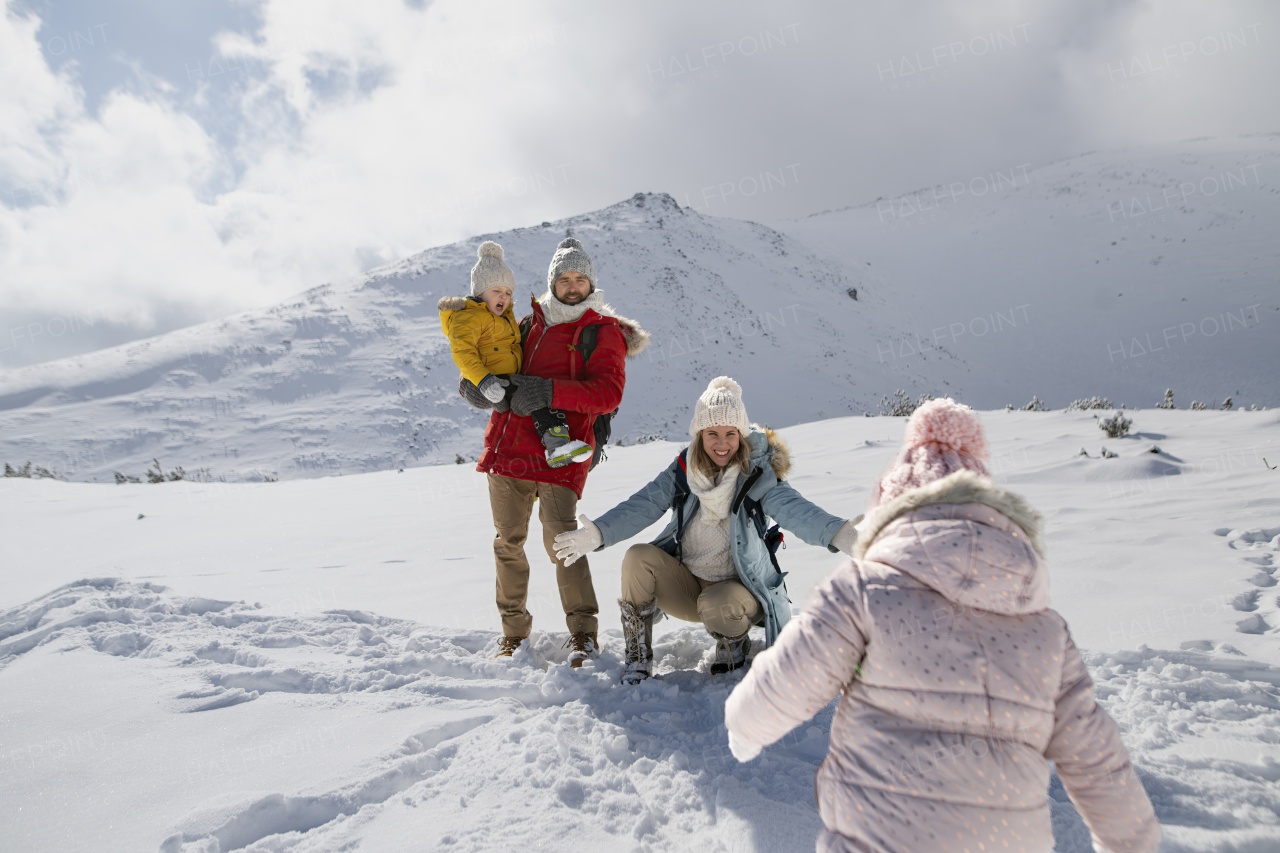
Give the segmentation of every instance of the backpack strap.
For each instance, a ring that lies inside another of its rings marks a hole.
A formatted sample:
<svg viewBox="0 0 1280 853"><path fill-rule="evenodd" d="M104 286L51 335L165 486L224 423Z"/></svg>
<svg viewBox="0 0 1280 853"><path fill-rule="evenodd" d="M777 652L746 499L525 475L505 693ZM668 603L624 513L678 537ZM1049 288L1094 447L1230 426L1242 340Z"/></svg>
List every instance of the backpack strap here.
<svg viewBox="0 0 1280 853"><path fill-rule="evenodd" d="M753 485L763 475L763 470L757 466L747 478L738 492L732 504L732 511L735 515L739 509L745 505L748 516L752 521L759 536L767 541L769 537L766 517L761 502L749 497L749 492Z"/></svg>
<svg viewBox="0 0 1280 853"><path fill-rule="evenodd" d="M782 570L777 555L778 549L785 549L785 536L779 525L775 523L770 528L761 503L748 497L744 503L749 517L752 521L757 533L763 541L771 563L782 579L783 590L787 593L785 579L788 573Z"/></svg>
<svg viewBox="0 0 1280 853"><path fill-rule="evenodd" d="M684 506L690 493L687 475L687 448L681 451L676 458L675 477L676 488L673 496L672 507L676 514L676 528L675 532L676 554L677 559L682 559L681 544L684 525Z"/></svg>
<svg viewBox="0 0 1280 853"><path fill-rule="evenodd" d="M599 327L603 324L592 324L581 328L579 335L578 343L575 348L580 352L584 362L588 360L596 347L597 343Z"/></svg>
<svg viewBox="0 0 1280 853"><path fill-rule="evenodd" d="M745 507L747 514L765 545L774 568L785 578L787 573L782 571L775 552L781 548L785 548L785 537L779 525L775 524L770 527L761 502L748 496L749 490L763 473L763 469L757 467L748 477L739 491L733 503L733 512L736 513L740 507Z"/></svg>
<svg viewBox="0 0 1280 853"><path fill-rule="evenodd" d="M591 463L592 470L601 461L607 458L604 448L611 436L611 420L619 410L615 408L612 412L596 415L593 422L593 431L596 442ZM585 365L596 348L599 330L603 324L592 324L581 328L578 333L578 343L574 348L580 353Z"/></svg>
<svg viewBox="0 0 1280 853"><path fill-rule="evenodd" d="M742 505L744 501L748 500L747 496L754 483L762 476L763 472L762 468L757 467L748 476L739 490L732 503L732 512L735 514Z"/></svg>

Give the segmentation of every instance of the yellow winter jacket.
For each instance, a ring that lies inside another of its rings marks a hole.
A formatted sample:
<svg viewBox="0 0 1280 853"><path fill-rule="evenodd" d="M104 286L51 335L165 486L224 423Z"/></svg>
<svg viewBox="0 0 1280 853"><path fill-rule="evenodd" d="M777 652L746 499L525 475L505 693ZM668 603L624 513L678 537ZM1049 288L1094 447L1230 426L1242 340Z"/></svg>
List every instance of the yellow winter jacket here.
<svg viewBox="0 0 1280 853"><path fill-rule="evenodd" d="M517 374L521 366L522 352L519 326L510 305L501 316L495 316L485 303L471 298L453 296L441 298L438 305L442 330L450 342L452 356L463 377L477 386L487 374Z"/></svg>

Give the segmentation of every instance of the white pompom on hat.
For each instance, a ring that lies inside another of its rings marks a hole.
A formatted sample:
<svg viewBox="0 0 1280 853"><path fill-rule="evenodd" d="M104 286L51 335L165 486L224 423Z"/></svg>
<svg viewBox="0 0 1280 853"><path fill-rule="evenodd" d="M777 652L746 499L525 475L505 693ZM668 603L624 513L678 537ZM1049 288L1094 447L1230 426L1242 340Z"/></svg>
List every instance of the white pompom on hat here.
<svg viewBox="0 0 1280 853"><path fill-rule="evenodd" d="M594 273L592 260L578 240L571 237L567 237L559 243L548 268L547 289L554 293L554 284L557 278L567 272L579 272L588 278L594 290L596 283L596 277Z"/></svg>
<svg viewBox="0 0 1280 853"><path fill-rule="evenodd" d="M479 259L471 271L471 296L478 298L487 290L495 287L504 286L515 290L515 280L513 272L504 262L504 251L500 245L493 241L483 241L478 248L477 253Z"/></svg>
<svg viewBox="0 0 1280 853"><path fill-rule="evenodd" d="M695 404L694 412L690 427L690 434L695 437L704 429L714 426L730 426L736 428L744 436L750 431L750 422L742 400L742 387L730 377L721 376L712 380Z"/></svg>

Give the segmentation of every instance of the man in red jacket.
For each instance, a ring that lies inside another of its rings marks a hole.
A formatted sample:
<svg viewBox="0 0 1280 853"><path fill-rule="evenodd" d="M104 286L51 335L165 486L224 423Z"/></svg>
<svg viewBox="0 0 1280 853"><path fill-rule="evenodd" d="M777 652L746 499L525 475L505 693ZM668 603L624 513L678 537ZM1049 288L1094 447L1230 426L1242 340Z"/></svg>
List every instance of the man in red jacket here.
<svg viewBox="0 0 1280 853"><path fill-rule="evenodd" d="M548 291L532 304L532 322L524 344L522 371L511 378L517 387L506 411L494 411L485 432L484 450L476 470L487 474L495 530L496 600L504 631L497 657L510 657L530 633L533 619L526 606L530 567L524 551L533 504L537 499L545 551L556 566L558 585L569 631L570 665L576 668L597 651L597 602L587 561L582 558L569 567L556 558L552 541L558 533L577 528L577 503L585 486L589 465L575 464L553 468L547 464L544 445L529 415L538 409L552 408L565 413L569 434L593 444L595 416L612 412L620 405L625 385L625 358L640 353L649 337L635 322L618 316L603 301L589 256L577 240L569 237L559 244L548 268ZM578 347L584 327L598 325L595 348L586 360Z"/></svg>

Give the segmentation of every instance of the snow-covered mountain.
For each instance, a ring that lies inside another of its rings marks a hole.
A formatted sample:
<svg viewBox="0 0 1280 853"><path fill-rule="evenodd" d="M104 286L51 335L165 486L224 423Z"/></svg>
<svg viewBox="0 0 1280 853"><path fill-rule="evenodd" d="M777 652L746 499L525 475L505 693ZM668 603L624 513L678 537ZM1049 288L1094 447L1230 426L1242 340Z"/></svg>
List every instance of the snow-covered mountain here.
<svg viewBox="0 0 1280 853"><path fill-rule="evenodd" d="M1034 394L1055 408L1095 394L1132 407L1153 407L1168 387L1183 408L1196 400L1219 406L1229 394L1237 405L1280 405L1275 367L1280 361L1280 134L1229 139L1203 139L1126 152L1092 152L1034 169L1023 164L862 205L774 225L845 268L875 270L888 288L875 361L900 371L909 390L939 393L948 378L966 399L983 408L1026 404ZM964 372L954 379L937 359L948 354L965 364ZM912 388L909 376L920 365L936 382Z"/></svg>
<svg viewBox="0 0 1280 853"><path fill-rule="evenodd" d="M457 393L457 372L439 325L436 304L440 295L466 293L477 247L484 238L501 241L517 278L519 314L545 287L546 266L558 242L569 232L580 238L593 256L600 287L618 312L636 319L654 336L649 349L630 364L627 393L614 436L679 435L688 427L683 402L693 399L715 373L730 372L749 382L753 417L779 424L864 410L898 379L887 366L868 372L883 302L866 283L779 232L755 223L706 216L681 207L668 196L641 194L598 212L431 249L357 280L317 287L295 302L181 330L128 345L14 371L0 380L0 460L20 464L28 459L78 479L110 479L113 470L139 475L151 460L238 480L387 469L477 455L486 415L467 406ZM856 301L846 293L854 286L869 295Z"/></svg>
<svg viewBox="0 0 1280 853"><path fill-rule="evenodd" d="M614 435L625 444L650 435L683 435L690 402L712 376L727 372L743 382L752 418L778 426L880 410L880 398L895 391L953 395L979 407L1022 406L1034 395L1059 408L1077 397L1100 395L1131 406L1151 406L1171 387L1180 405L1235 394L1237 404L1280 404L1273 366L1280 362L1280 247L1273 238L1280 211L1280 135L1181 143L1157 149L1088 155L1036 169L1021 166L797 221L762 224L703 215L661 194L640 194L604 210L434 248L358 279L316 287L292 302L90 354L15 370L0 378L0 462L40 464L75 480L110 480L115 471L137 476L152 463L234 481L359 472L475 458L485 417L463 403L435 307L438 296L465 292L477 245L486 238L502 242L519 283L518 308L544 289L546 264L557 242L570 232L593 254L601 290L620 313L635 318L654 335L648 351L632 363Z"/></svg>

